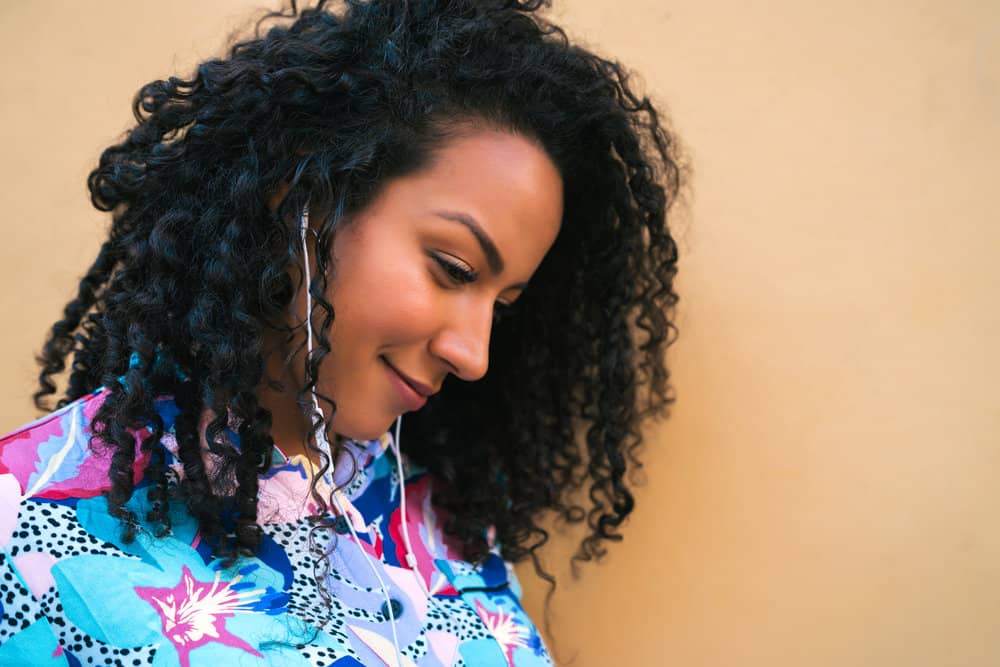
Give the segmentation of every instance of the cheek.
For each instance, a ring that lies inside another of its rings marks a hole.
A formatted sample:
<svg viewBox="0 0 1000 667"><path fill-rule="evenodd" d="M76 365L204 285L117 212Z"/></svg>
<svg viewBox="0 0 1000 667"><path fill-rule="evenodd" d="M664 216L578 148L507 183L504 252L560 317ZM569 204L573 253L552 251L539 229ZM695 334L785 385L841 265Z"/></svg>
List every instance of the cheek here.
<svg viewBox="0 0 1000 667"><path fill-rule="evenodd" d="M406 262L389 262L383 259L351 272L352 267L342 265L339 269L340 275L351 277L332 292L332 302L336 311L333 342L352 347L381 347L411 343L427 338L436 327L438 302L436 286L423 262L410 260Z"/></svg>

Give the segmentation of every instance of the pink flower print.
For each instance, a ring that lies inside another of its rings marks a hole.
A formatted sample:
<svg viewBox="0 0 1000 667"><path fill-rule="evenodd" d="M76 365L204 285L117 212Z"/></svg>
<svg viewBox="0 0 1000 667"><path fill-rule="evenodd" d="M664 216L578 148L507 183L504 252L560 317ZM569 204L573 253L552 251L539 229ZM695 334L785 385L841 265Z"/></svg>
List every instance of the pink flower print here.
<svg viewBox="0 0 1000 667"><path fill-rule="evenodd" d="M134 587L137 595L153 606L161 618L163 634L172 642L177 651L180 665L190 667L189 651L210 642L217 642L230 647L241 649L258 657L264 657L246 642L228 632L225 627L225 619L239 612L251 611L247 608L259 599L262 590L238 591L231 587L239 581L239 576L228 582L222 582L218 571L213 582L202 582L195 579L188 567L184 564L180 581L172 588Z"/></svg>
<svg viewBox="0 0 1000 667"><path fill-rule="evenodd" d="M108 473L112 453L97 437L93 451L90 447L91 423L94 415L106 399L109 391L103 390L83 397L11 433L0 438L0 473L13 473L18 480L26 498L42 498L52 500L87 498L97 496L109 488ZM148 462L148 455L137 449L133 470L134 481L138 482ZM146 428L132 431L138 444L150 431Z"/></svg>
<svg viewBox="0 0 1000 667"><path fill-rule="evenodd" d="M527 647L526 636L528 632L526 628L517 623L513 613L507 614L501 609L496 612L490 612L481 604L479 600L475 600L476 612L492 635L500 645L507 659L509 665L514 666L513 651L520 647Z"/></svg>
<svg viewBox="0 0 1000 667"><path fill-rule="evenodd" d="M436 527L444 524L447 518L444 510L434 507L431 501L432 481L431 476L424 476L417 481L406 483L407 532L410 538L417 565L417 570L431 594L448 595L457 595L457 591L440 572L434 563L436 559L462 560L461 544L455 538L446 535ZM395 546L397 562L406 564L406 547L402 532L402 514L397 507L391 515L389 523L389 534Z"/></svg>

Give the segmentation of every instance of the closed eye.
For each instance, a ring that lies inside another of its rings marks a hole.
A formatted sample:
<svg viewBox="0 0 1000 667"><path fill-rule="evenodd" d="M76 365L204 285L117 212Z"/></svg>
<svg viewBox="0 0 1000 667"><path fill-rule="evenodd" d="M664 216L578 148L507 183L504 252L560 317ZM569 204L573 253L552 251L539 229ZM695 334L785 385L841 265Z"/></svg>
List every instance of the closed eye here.
<svg viewBox="0 0 1000 667"><path fill-rule="evenodd" d="M437 253L429 252L429 257L435 261L448 277L449 281L458 286L475 282L479 276L479 272L467 268L461 264ZM498 301L494 304L493 319L496 322L507 318L513 310L513 304Z"/></svg>
<svg viewBox="0 0 1000 667"><path fill-rule="evenodd" d="M439 254L435 253L429 253L430 257L436 262L447 275L449 280L456 285L461 285L475 282L479 276L478 272L465 267L457 262L450 260Z"/></svg>

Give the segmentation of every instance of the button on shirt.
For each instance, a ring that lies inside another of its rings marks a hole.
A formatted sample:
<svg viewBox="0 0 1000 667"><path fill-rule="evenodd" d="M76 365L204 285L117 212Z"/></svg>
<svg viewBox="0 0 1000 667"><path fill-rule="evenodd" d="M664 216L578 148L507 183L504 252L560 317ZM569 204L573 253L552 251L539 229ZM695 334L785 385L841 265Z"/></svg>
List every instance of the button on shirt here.
<svg viewBox="0 0 1000 667"><path fill-rule="evenodd" d="M89 449L90 422L108 393L100 389L0 439L0 666L105 664L337 666L397 664L392 635L393 617L404 666L469 665L479 667L552 664L541 638L521 606L519 584L496 544L483 564L464 562L458 544L442 533L443 513L431 503L432 477L410 465L405 476L406 526L417 568L406 565L398 476L389 433L377 440L347 443L335 473L315 483L322 498L334 492L344 513L317 523L319 509L311 495L310 462L303 456L287 457L276 450L271 469L259 479L258 520L263 530L263 541L255 557L243 557L226 569L201 539L197 523L179 502L170 504L172 530L162 538L143 528L131 544L122 542L119 520L111 516L102 493L109 488L107 451ZM178 406L167 396L155 404L165 426L160 445L175 476L183 475L172 429ZM141 520L152 504L147 496L151 485L140 480L128 505ZM141 454L135 467L139 475L148 461Z"/></svg>

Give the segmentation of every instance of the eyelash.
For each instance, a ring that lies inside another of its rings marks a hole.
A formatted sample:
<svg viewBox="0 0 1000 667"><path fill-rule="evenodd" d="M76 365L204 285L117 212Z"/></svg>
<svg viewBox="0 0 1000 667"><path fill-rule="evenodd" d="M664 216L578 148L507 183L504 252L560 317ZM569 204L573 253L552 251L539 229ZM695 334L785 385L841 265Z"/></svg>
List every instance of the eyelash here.
<svg viewBox="0 0 1000 667"><path fill-rule="evenodd" d="M459 264L448 260L439 255L435 254L431 257L438 263L448 276L451 281L458 285L471 283L478 279L479 275L477 272L467 269Z"/></svg>
<svg viewBox="0 0 1000 667"><path fill-rule="evenodd" d="M455 262L450 261L439 255L435 254L431 254L432 259L444 270L450 280L457 285L469 284L478 279L479 275L476 271L470 270ZM510 312L512 308L511 304L497 302L494 307L494 321L500 320L506 317Z"/></svg>

